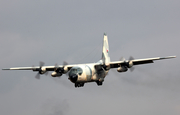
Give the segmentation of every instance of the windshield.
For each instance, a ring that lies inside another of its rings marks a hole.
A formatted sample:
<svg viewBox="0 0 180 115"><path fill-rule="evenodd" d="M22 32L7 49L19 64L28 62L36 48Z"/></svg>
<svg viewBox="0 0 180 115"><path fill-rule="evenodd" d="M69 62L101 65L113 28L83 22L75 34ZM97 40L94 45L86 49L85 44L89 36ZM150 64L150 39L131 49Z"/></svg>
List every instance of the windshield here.
<svg viewBox="0 0 180 115"><path fill-rule="evenodd" d="M72 68L69 73L70 76L74 74L79 74L80 76L83 72L82 69L78 67L79 68Z"/></svg>

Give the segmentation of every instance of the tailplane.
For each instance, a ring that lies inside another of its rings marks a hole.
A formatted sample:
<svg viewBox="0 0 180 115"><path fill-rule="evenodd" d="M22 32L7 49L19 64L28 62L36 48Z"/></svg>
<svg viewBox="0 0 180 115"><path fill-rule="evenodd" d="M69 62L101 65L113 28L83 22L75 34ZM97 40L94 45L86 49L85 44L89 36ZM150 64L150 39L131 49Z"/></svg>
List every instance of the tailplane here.
<svg viewBox="0 0 180 115"><path fill-rule="evenodd" d="M103 47L102 56L102 60L104 64L105 64L110 62L109 51L108 38L106 34L104 34Z"/></svg>

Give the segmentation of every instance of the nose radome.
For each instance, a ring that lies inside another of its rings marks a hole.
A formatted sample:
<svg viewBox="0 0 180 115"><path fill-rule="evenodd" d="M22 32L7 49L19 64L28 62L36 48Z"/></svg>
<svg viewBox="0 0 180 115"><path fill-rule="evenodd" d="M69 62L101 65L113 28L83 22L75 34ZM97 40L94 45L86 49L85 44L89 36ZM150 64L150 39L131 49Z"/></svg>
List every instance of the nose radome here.
<svg viewBox="0 0 180 115"><path fill-rule="evenodd" d="M76 74L72 74L74 75L70 75L69 78L71 81L75 83L77 81L78 75Z"/></svg>

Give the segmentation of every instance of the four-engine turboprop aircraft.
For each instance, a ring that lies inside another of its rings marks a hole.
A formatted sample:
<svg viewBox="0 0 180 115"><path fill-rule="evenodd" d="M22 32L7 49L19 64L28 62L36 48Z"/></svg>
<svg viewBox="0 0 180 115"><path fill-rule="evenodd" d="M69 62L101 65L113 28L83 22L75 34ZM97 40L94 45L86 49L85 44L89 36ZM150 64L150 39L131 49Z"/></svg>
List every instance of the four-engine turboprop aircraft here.
<svg viewBox="0 0 180 115"><path fill-rule="evenodd" d="M156 60L160 60L165 59L174 58L177 56L159 57L152 58L138 59L133 59L131 56L129 60L122 59L121 61L115 61L111 62L110 59L109 54L109 50L108 39L106 34L104 34L103 49L102 54L102 58L96 63L80 64L68 65L65 61L63 65L48 66L44 66L44 65L41 61L40 66L32 67L19 67L4 69L2 70L30 70L37 71L38 73L36 76L36 78L40 79L40 74L46 74L48 70L49 71L55 71L50 75L53 77L59 77L63 75L61 74L66 74L68 71L69 78L68 78L71 82L75 84L75 87L83 87L85 83L90 82L96 82L98 86L102 85L106 75L107 75L108 71L113 68L117 68L117 71L120 72L126 72L129 68L132 72L133 68L134 70L133 66L136 65L153 63Z"/></svg>

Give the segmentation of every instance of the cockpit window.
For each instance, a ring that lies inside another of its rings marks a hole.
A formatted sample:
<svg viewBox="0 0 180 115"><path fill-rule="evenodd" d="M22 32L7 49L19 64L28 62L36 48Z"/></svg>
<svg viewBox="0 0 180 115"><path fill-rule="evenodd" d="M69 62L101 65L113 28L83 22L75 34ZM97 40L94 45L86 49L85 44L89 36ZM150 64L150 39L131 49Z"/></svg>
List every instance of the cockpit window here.
<svg viewBox="0 0 180 115"><path fill-rule="evenodd" d="M76 74L82 75L81 74L83 73L82 69L78 67L79 68L72 68L69 73L69 75Z"/></svg>
<svg viewBox="0 0 180 115"><path fill-rule="evenodd" d="M78 68L77 71L80 76L82 73L82 69L80 68Z"/></svg>

